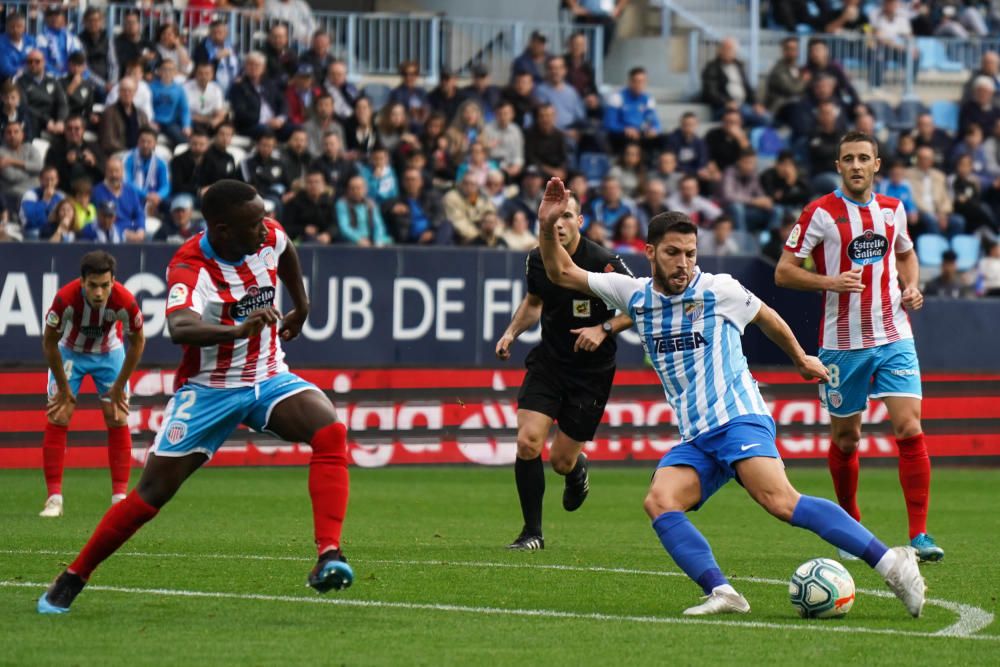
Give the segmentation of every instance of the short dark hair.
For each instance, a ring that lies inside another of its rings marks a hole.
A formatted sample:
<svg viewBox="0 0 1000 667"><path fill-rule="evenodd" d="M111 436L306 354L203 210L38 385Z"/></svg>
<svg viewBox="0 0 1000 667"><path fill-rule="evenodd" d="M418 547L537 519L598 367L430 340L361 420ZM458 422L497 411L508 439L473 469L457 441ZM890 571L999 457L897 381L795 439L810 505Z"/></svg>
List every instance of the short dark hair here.
<svg viewBox="0 0 1000 667"><path fill-rule="evenodd" d="M649 222L646 240L648 244L656 246L668 232L673 232L684 234L693 234L697 236L698 228L688 215L677 211L669 211L655 215Z"/></svg>
<svg viewBox="0 0 1000 667"><path fill-rule="evenodd" d="M258 194L255 188L244 182L231 179L223 179L210 186L203 196L201 210L204 218L210 224L216 224L223 221L232 208L246 203L254 199Z"/></svg>
<svg viewBox="0 0 1000 667"><path fill-rule="evenodd" d="M869 134L856 130L852 130L842 136L838 143L837 159L839 160L842 147L845 143L868 142L873 148L875 158L879 157L879 149L877 140Z"/></svg>
<svg viewBox="0 0 1000 667"><path fill-rule="evenodd" d="M88 275L94 274L98 275L110 272L114 277L116 265L116 260L111 254L103 250L96 250L87 253L82 257L80 269L81 273L81 278L85 280Z"/></svg>
<svg viewBox="0 0 1000 667"><path fill-rule="evenodd" d="M680 119L682 121L692 118L696 119L698 118L697 114L691 111L688 111L683 113Z"/></svg>
<svg viewBox="0 0 1000 667"><path fill-rule="evenodd" d="M191 133L191 137L200 136L210 140L211 136L206 128L202 126L197 126L192 129Z"/></svg>
<svg viewBox="0 0 1000 667"><path fill-rule="evenodd" d="M956 253L953 250L949 249L943 252L941 258L942 262L956 262L958 257Z"/></svg>
<svg viewBox="0 0 1000 667"><path fill-rule="evenodd" d="M637 66L632 68L628 72L628 78L630 79L635 76L639 74L646 74L646 69L641 66Z"/></svg>
<svg viewBox="0 0 1000 667"><path fill-rule="evenodd" d="M149 135L153 137L154 141L158 139L158 134L156 130L149 126L142 126L138 132L138 136Z"/></svg>
<svg viewBox="0 0 1000 667"><path fill-rule="evenodd" d="M741 159L751 157L757 157L757 152L751 147L746 147L741 150L737 159Z"/></svg>

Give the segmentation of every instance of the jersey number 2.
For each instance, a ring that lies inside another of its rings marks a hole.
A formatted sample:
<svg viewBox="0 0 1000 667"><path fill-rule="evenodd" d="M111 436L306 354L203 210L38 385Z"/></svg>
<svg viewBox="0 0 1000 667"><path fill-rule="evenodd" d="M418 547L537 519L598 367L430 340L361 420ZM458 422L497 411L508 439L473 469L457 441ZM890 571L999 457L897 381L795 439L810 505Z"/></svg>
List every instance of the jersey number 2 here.
<svg viewBox="0 0 1000 667"><path fill-rule="evenodd" d="M190 419L192 415L189 411L193 406L196 400L196 392L189 390L180 392L177 396L177 406L174 412L174 418L182 420L186 420Z"/></svg>

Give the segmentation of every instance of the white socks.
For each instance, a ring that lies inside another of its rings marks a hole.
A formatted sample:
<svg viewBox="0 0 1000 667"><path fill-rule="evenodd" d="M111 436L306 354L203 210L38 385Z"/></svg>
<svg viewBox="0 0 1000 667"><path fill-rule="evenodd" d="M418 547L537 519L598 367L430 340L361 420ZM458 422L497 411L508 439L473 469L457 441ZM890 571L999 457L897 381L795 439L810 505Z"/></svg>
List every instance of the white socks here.
<svg viewBox="0 0 1000 667"><path fill-rule="evenodd" d="M897 554L890 548L877 563L874 568L884 579L897 561Z"/></svg>

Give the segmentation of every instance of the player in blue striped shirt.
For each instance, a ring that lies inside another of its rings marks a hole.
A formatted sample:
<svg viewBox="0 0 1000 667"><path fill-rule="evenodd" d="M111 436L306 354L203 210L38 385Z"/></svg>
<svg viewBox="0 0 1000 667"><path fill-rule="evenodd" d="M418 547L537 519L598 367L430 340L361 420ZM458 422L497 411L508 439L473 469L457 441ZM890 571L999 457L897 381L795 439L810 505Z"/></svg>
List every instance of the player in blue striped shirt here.
<svg viewBox="0 0 1000 667"><path fill-rule="evenodd" d="M881 575L912 616L919 616L925 600L925 585L912 547L888 547L830 500L798 494L788 480L775 443L775 424L748 369L740 339L746 325L753 323L789 356L804 379L825 382L829 374L818 358L806 354L780 316L729 275L711 275L696 268L697 228L683 213L671 212L655 216L649 223L646 251L654 277L641 279L613 273L590 273L575 265L557 240L557 227L574 222L569 193L559 178L549 180L539 211L541 253L549 280L563 287L594 295L632 318L679 423L682 441L661 459L643 505L662 544L680 568L706 592L705 601L684 611L687 616L750 611L750 606L723 575L707 542L685 514L698 508L735 475L753 498L775 517L811 531L833 545L863 559Z"/></svg>

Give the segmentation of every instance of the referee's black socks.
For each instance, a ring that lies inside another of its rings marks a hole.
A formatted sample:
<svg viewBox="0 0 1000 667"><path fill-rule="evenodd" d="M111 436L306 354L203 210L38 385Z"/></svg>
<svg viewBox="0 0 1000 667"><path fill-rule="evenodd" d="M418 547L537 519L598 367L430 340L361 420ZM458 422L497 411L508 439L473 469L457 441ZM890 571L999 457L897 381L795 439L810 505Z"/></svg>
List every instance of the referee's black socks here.
<svg viewBox="0 0 1000 667"><path fill-rule="evenodd" d="M527 460L516 458L515 463L515 477L524 523L525 532L531 535L542 536L542 505L545 487L544 468L541 455L533 459Z"/></svg>

